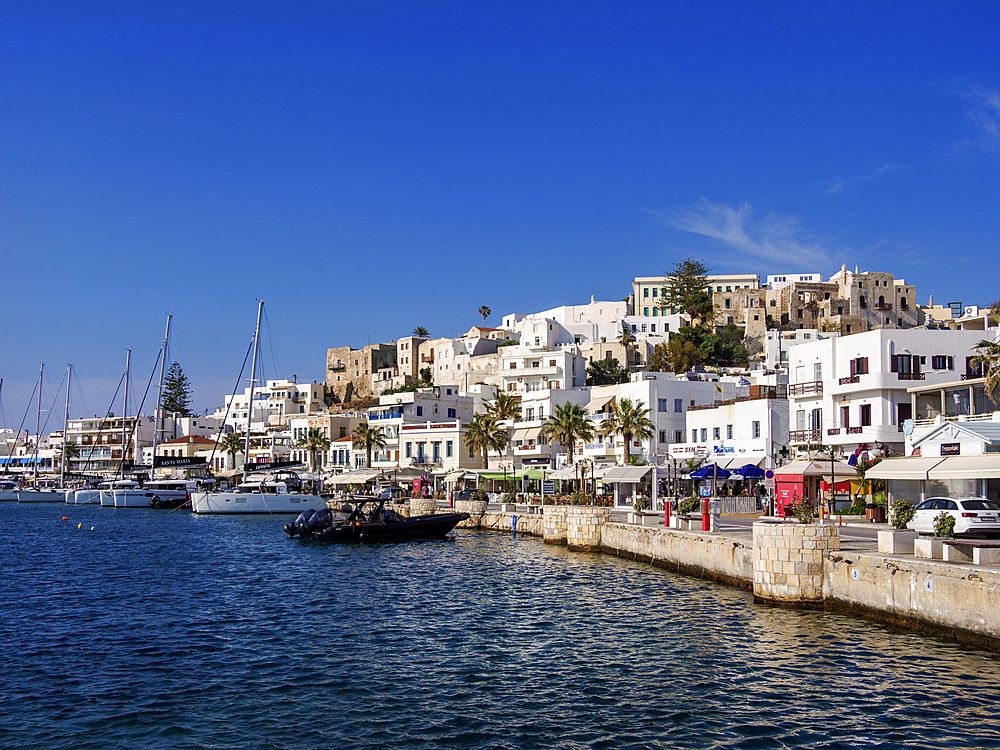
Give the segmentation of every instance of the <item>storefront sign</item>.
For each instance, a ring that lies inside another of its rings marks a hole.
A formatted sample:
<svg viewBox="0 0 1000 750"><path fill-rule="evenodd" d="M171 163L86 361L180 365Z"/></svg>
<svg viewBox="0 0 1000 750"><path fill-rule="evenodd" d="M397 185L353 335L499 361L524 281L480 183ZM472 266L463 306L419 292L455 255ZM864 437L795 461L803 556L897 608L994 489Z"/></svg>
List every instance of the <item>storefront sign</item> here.
<svg viewBox="0 0 1000 750"><path fill-rule="evenodd" d="M961 443L952 443L950 444L941 444L940 449L940 455L943 456L960 455Z"/></svg>

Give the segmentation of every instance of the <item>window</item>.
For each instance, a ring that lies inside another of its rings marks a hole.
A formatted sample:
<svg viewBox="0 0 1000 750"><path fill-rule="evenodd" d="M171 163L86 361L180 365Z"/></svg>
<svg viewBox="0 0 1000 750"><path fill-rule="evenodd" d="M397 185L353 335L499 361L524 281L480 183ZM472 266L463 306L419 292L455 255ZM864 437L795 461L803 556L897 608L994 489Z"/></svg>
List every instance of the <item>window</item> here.
<svg viewBox="0 0 1000 750"><path fill-rule="evenodd" d="M683 431L677 429L674 433L674 443L682 443L684 435Z"/></svg>
<svg viewBox="0 0 1000 750"><path fill-rule="evenodd" d="M732 438L733 440L733 425L729 424L731 425L727 425L727 439L731 440Z"/></svg>
<svg viewBox="0 0 1000 750"><path fill-rule="evenodd" d="M724 308L727 309L732 309L731 298L725 298L724 301Z"/></svg>
<svg viewBox="0 0 1000 750"><path fill-rule="evenodd" d="M953 357L944 355L932 355L932 369L943 369L954 370L954 362Z"/></svg>
<svg viewBox="0 0 1000 750"><path fill-rule="evenodd" d="M707 439L707 428L701 428L701 441L706 443Z"/></svg>
<svg viewBox="0 0 1000 750"><path fill-rule="evenodd" d="M677 413L683 412L683 400L675 398L674 401L674 412Z"/></svg>
<svg viewBox="0 0 1000 750"><path fill-rule="evenodd" d="M447 414L448 418L452 419L456 418L456 413L457 413L455 408L448 408L447 410Z"/></svg>
<svg viewBox="0 0 1000 750"><path fill-rule="evenodd" d="M658 401L658 412L667 412L667 399L661 397ZM660 442L665 442L664 440Z"/></svg>
<svg viewBox="0 0 1000 750"><path fill-rule="evenodd" d="M720 428L718 427L714 427L713 430L713 440L719 440L720 438Z"/></svg>
<svg viewBox="0 0 1000 750"><path fill-rule="evenodd" d="M422 416L423 414L422 406L417 406L416 409L416 415L418 416Z"/></svg>
<svg viewBox="0 0 1000 750"><path fill-rule="evenodd" d="M406 442L405 447L405 455L407 459L412 458L412 442Z"/></svg>
<svg viewBox="0 0 1000 750"><path fill-rule="evenodd" d="M657 293L658 291L655 287L652 291L652 297L656 298L658 295Z"/></svg>
<svg viewBox="0 0 1000 750"><path fill-rule="evenodd" d="M644 307L643 310L643 314L645 317L649 317L649 309L648 307Z"/></svg>
<svg viewBox="0 0 1000 750"><path fill-rule="evenodd" d="M447 388L446 391L446 395L452 395L452 390L451 388Z"/></svg>
<svg viewBox="0 0 1000 750"><path fill-rule="evenodd" d="M760 438L760 421L752 421L752 438Z"/></svg>
<svg viewBox="0 0 1000 750"><path fill-rule="evenodd" d="M654 306L652 314L653 317L657 317L658 315L658 308L655 308Z"/></svg>
<svg viewBox="0 0 1000 750"><path fill-rule="evenodd" d="M697 429L692 429L692 442L698 442L697 437Z"/></svg>
<svg viewBox="0 0 1000 750"><path fill-rule="evenodd" d="M850 361L850 373L851 377L858 375L869 373L868 358L866 357L858 357Z"/></svg>
<svg viewBox="0 0 1000 750"><path fill-rule="evenodd" d="M445 453L447 458L453 457L453 440L447 440L445 446Z"/></svg>
<svg viewBox="0 0 1000 750"><path fill-rule="evenodd" d="M849 406L841 406L841 427L846 428L850 427L850 410Z"/></svg>
<svg viewBox="0 0 1000 750"><path fill-rule="evenodd" d="M649 296L650 289L648 288L644 288L643 291L643 298L648 298Z"/></svg>
<svg viewBox="0 0 1000 750"><path fill-rule="evenodd" d="M661 443L665 443L667 442L667 438L666 436L667 434L665 430L660 430L659 433L659 442Z"/></svg>
<svg viewBox="0 0 1000 750"><path fill-rule="evenodd" d="M863 404L860 408L860 416L861 426L869 426L872 424L871 419L871 404Z"/></svg>

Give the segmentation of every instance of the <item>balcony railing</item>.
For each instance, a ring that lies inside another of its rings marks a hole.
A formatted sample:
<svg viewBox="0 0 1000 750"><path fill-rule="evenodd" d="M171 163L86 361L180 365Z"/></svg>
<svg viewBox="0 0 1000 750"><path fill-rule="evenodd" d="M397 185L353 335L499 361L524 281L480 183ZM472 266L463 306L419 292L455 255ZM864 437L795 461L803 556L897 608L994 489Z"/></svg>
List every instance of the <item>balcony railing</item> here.
<svg viewBox="0 0 1000 750"><path fill-rule="evenodd" d="M819 443L822 439L822 429L810 429L808 430L796 430L789 433L790 442L795 443Z"/></svg>
<svg viewBox="0 0 1000 750"><path fill-rule="evenodd" d="M854 384L860 382L860 375L853 375L853 376L841 378L839 380L840 385Z"/></svg>
<svg viewBox="0 0 1000 750"><path fill-rule="evenodd" d="M849 427L845 429L847 434L862 434L863 430L863 427Z"/></svg>
<svg viewBox="0 0 1000 750"><path fill-rule="evenodd" d="M925 373L921 372L907 373L899 372L901 373L897 373L899 380L925 380Z"/></svg>
<svg viewBox="0 0 1000 750"><path fill-rule="evenodd" d="M788 392L789 396L819 394L823 394L823 385L822 381L813 381L804 383L792 384L788 385Z"/></svg>
<svg viewBox="0 0 1000 750"><path fill-rule="evenodd" d="M872 306L874 310L881 311L891 311L894 307L888 303L877 303Z"/></svg>
<svg viewBox="0 0 1000 750"><path fill-rule="evenodd" d="M839 428L831 428L827 429L827 435L830 436L837 436L841 434L841 429Z"/></svg>

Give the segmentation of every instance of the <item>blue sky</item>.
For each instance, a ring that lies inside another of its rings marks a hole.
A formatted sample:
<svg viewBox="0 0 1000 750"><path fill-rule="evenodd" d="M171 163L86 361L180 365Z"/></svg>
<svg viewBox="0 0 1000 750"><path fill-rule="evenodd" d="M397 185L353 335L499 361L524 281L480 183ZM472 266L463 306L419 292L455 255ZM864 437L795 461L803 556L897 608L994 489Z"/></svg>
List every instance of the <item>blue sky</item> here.
<svg viewBox="0 0 1000 750"><path fill-rule="evenodd" d="M37 3L6 3L0 13L0 247L5 318L0 335L3 423L17 428L42 361L54 386L68 362L78 369L71 410L74 417L106 410L131 347L135 387L144 387L162 336L166 312L175 315L172 352L192 381L195 408L214 408L236 381L261 297L268 315L266 377L324 378L326 347L392 340L423 324L435 335L454 335L477 323L481 304L501 315L628 295L633 276L662 274L687 253L717 272L836 272L841 264L894 273L917 286L919 300L988 304L997 298L1000 177L1000 5L993 3L793 3L379 3Z"/></svg>

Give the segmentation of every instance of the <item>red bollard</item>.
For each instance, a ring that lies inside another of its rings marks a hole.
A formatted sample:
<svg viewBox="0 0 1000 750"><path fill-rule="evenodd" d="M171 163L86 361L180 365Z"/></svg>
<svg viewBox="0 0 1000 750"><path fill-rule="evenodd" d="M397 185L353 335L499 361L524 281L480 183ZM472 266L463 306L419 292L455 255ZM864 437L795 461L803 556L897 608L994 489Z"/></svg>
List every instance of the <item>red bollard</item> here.
<svg viewBox="0 0 1000 750"><path fill-rule="evenodd" d="M669 499L664 498L664 527L669 529L670 525L670 503Z"/></svg>
<svg viewBox="0 0 1000 750"><path fill-rule="evenodd" d="M711 531L711 520L709 510L709 498L703 498L702 503L702 517L703 531Z"/></svg>

